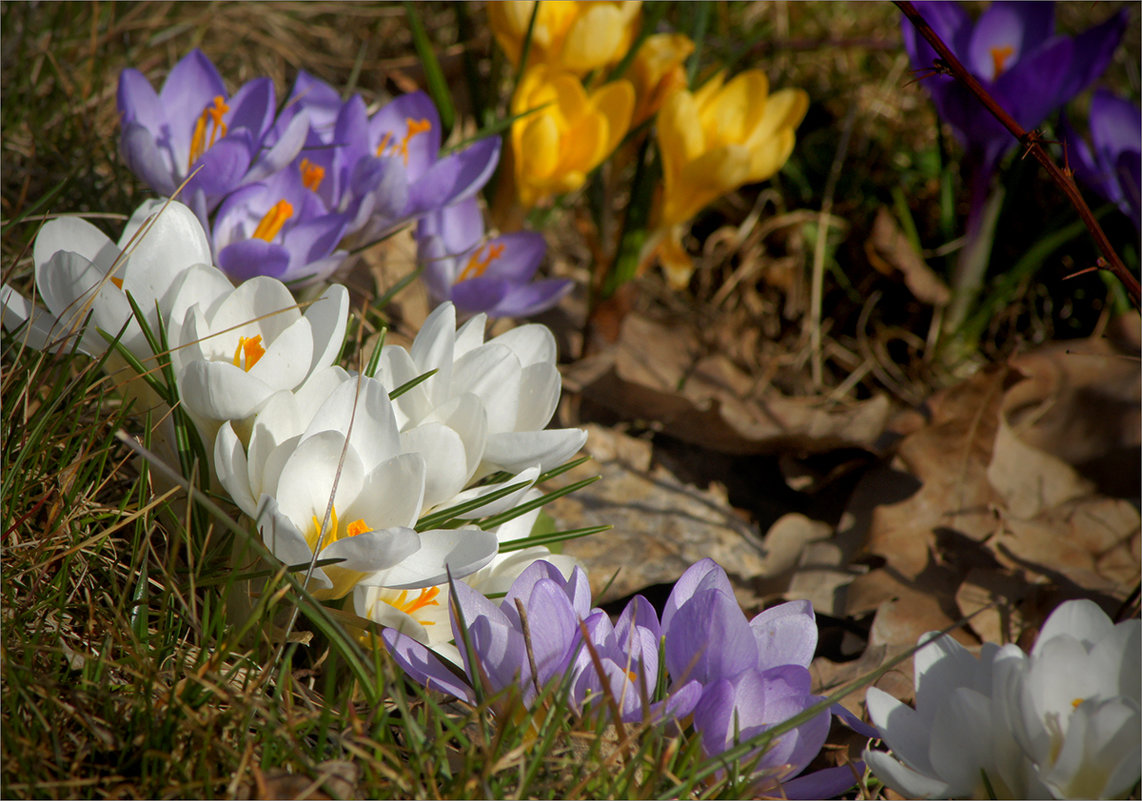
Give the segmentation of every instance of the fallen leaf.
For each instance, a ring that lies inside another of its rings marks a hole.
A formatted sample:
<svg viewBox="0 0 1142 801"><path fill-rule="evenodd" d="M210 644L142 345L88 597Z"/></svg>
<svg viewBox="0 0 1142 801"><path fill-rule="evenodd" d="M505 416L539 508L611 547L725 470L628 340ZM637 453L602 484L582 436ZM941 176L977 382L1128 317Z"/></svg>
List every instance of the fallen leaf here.
<svg viewBox="0 0 1142 801"><path fill-rule="evenodd" d="M902 274L909 289L918 300L933 306L944 306L949 302L951 295L949 288L926 263L897 224L891 212L883 206L878 209L871 233L865 244L865 251L871 265L886 276L898 271Z"/></svg>

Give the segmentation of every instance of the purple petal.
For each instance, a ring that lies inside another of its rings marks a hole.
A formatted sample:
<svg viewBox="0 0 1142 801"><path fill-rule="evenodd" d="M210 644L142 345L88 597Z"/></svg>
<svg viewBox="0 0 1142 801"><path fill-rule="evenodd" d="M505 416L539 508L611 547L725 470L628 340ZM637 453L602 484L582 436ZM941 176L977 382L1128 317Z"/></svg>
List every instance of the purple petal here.
<svg viewBox="0 0 1142 801"><path fill-rule="evenodd" d="M915 6L937 35L957 54L965 54L971 32L971 20L967 13L957 2L917 2ZM915 68L919 70L929 70L937 57L935 52L907 18L902 15L901 22L905 47Z"/></svg>
<svg viewBox="0 0 1142 801"><path fill-rule="evenodd" d="M188 184L188 188L192 186L202 190L208 198L217 198L228 193L240 183L248 170L253 149L253 142L248 131L243 129L226 136L204 152L191 168L190 173L201 167Z"/></svg>
<svg viewBox="0 0 1142 801"><path fill-rule="evenodd" d="M1129 16L1125 8L1102 23L1088 30L1074 38L1074 56L1064 85L1057 90L1062 97L1061 105L1082 91L1104 72L1125 32Z"/></svg>
<svg viewBox="0 0 1142 801"><path fill-rule="evenodd" d="M580 637L579 620L564 589L552 580L544 580L537 583L526 606L531 648L541 686L562 674L570 663L573 656L573 650Z"/></svg>
<svg viewBox="0 0 1142 801"><path fill-rule="evenodd" d="M120 142L120 152L129 169L138 176L153 190L163 196L172 196L176 186L172 176L170 163L158 149L152 131L138 123L131 122L125 124Z"/></svg>
<svg viewBox="0 0 1142 801"><path fill-rule="evenodd" d="M1142 192L1140 188L1142 184L1142 154L1136 151L1122 153L1119 157L1116 164L1116 174L1118 181L1118 186L1122 194L1122 200L1118 205L1126 215L1130 217L1136 228L1142 227Z"/></svg>
<svg viewBox="0 0 1142 801"><path fill-rule="evenodd" d="M469 315L481 312L491 312L506 297L513 287L509 282L488 278L474 278L451 285L450 298L459 311Z"/></svg>
<svg viewBox="0 0 1142 801"><path fill-rule="evenodd" d="M375 146L379 145L388 133L390 146L406 138L410 121L427 121L429 129L407 138L408 159L407 166L411 181L417 181L436 160L441 145L441 135L439 115L429 96L420 90L396 98L381 109L369 120L369 141Z"/></svg>
<svg viewBox="0 0 1142 801"><path fill-rule="evenodd" d="M664 607L661 622L663 631L669 630L670 621L677 610L700 589L711 587L732 595L733 589L723 569L712 558L704 558L690 566L679 578L671 592Z"/></svg>
<svg viewBox="0 0 1142 801"><path fill-rule="evenodd" d="M533 588L539 581L548 580L563 582L563 576L555 566L545 560L537 560L520 573L506 594L501 603L501 607L512 620L518 623L518 617L515 613L515 599L519 598L525 602L530 598Z"/></svg>
<svg viewBox="0 0 1142 801"><path fill-rule="evenodd" d="M353 193L358 197L369 197L371 204L371 214L388 222L407 216L406 211L409 204L410 191L406 171L399 159L379 158L367 156L358 160L353 169L350 184Z"/></svg>
<svg viewBox="0 0 1142 801"><path fill-rule="evenodd" d="M410 198L411 214L420 214L472 197L490 178L499 159L500 140L497 136L478 141L463 150L438 161L413 182Z"/></svg>
<svg viewBox="0 0 1142 801"><path fill-rule="evenodd" d="M614 626L614 631L623 643L623 647L627 650L631 650L637 644L633 639L636 635L636 631L641 629L647 633L656 651L658 639L661 635L661 629L657 615L653 606L642 595L637 595L628 604Z"/></svg>
<svg viewBox="0 0 1142 801"><path fill-rule="evenodd" d="M135 69L127 68L120 75L117 91L117 105L123 124L136 123L156 133L166 121L166 116L157 94L142 73Z"/></svg>
<svg viewBox="0 0 1142 801"><path fill-rule="evenodd" d="M485 247L490 248L500 245L504 246L501 254L489 263L484 275L492 278L503 279L516 284L523 284L533 277L546 253L546 244L543 235L536 232L521 231L502 235L489 240Z"/></svg>
<svg viewBox="0 0 1142 801"><path fill-rule="evenodd" d="M296 157L305 143L309 128L308 112L302 112L293 118L282 132L277 142L267 150L261 151L245 180L250 181L261 180L266 177L290 169L289 165Z"/></svg>
<svg viewBox="0 0 1142 801"><path fill-rule="evenodd" d="M749 623L756 640L759 656L758 667L763 670L780 665L796 664L807 668L812 660L818 637L818 632L811 603L807 601L790 601L763 611Z"/></svg>
<svg viewBox="0 0 1142 801"><path fill-rule="evenodd" d="M1012 68L1024 55L1028 54L1045 42L1053 29L1053 4L1033 2L994 2L981 16L974 27L968 49L966 66L977 76L990 81L997 79L997 60L1006 69Z"/></svg>
<svg viewBox="0 0 1142 801"><path fill-rule="evenodd" d="M225 247L218 253L217 262L220 269L237 283L259 275L263 275L278 278L285 274L289 267L290 261L289 251L281 245L254 238L233 242Z"/></svg>
<svg viewBox="0 0 1142 801"><path fill-rule="evenodd" d="M286 109L304 109L309 112L310 124L323 143L330 144L343 105L339 93L332 86L310 74L304 70L300 70L288 100Z"/></svg>
<svg viewBox="0 0 1142 801"><path fill-rule="evenodd" d="M676 681L695 679L703 683L733 677L757 664L757 646L749 625L733 596L716 589L706 589L699 592L677 611L666 628L665 652L668 669Z"/></svg>
<svg viewBox="0 0 1142 801"><path fill-rule="evenodd" d="M291 254L291 271L328 256L334 249L342 237L345 227L345 221L342 215L330 214L315 219L303 220L289 229L283 237L283 244Z"/></svg>
<svg viewBox="0 0 1142 801"><path fill-rule="evenodd" d="M780 789L783 796L788 799L823 799L834 798L845 792L860 781L864 774L865 766L863 760L854 763L821 770L783 782Z"/></svg>
<svg viewBox="0 0 1142 801"><path fill-rule="evenodd" d="M1094 147L1100 158L1112 164L1121 152L1142 150L1142 114L1137 106L1127 100L1120 98L1105 90L1098 90L1092 97L1090 112L1090 129Z"/></svg>
<svg viewBox="0 0 1142 801"><path fill-rule="evenodd" d="M368 147L369 121L366 107L360 95L354 95L343 105L336 121L333 141L343 152L349 168L356 164L357 160L364 156L375 156L374 152Z"/></svg>
<svg viewBox="0 0 1142 801"><path fill-rule="evenodd" d="M253 79L244 85L230 98L229 105L228 129L232 131L242 128L249 129L255 141L259 140L272 123L275 111L275 92L272 80L263 77Z"/></svg>
<svg viewBox="0 0 1142 801"><path fill-rule="evenodd" d="M429 689L441 691L472 703L476 700L469 687L465 684L434 654L422 644L412 638L393 629L383 629L382 638L390 654L397 663L413 680Z"/></svg>
<svg viewBox="0 0 1142 801"><path fill-rule="evenodd" d="M206 107L212 104L215 97L220 96L225 99L228 95L220 75L208 58L198 49L194 49L178 62L171 70L159 94L159 100L165 112L171 128L172 145L176 154L187 155L195 123Z"/></svg>
<svg viewBox="0 0 1142 801"><path fill-rule="evenodd" d="M418 239L436 236L441 242L445 253L452 255L466 253L476 247L484 237L484 221L476 197L471 197L427 214L419 220L416 235Z"/></svg>
<svg viewBox="0 0 1142 801"><path fill-rule="evenodd" d="M514 287L495 309L489 312L489 316L520 317L532 316L552 307L573 288L573 281L562 279L541 280L528 285Z"/></svg>
<svg viewBox="0 0 1142 801"><path fill-rule="evenodd" d="M1074 54L1074 41L1067 39L1058 40L1029 54L1011 69L1003 73L996 81L993 88L995 97L1021 126L1028 130L1038 127L1046 118L1069 100L1074 95L1062 92L1071 72ZM1014 137L1008 136L1014 143Z"/></svg>

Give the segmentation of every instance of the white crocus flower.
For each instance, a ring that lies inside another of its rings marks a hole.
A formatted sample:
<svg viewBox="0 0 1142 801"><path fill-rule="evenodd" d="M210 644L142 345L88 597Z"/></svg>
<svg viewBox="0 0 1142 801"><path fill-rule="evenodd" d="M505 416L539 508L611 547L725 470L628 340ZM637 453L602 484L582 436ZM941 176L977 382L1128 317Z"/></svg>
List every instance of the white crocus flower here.
<svg viewBox="0 0 1142 801"><path fill-rule="evenodd" d="M353 607L358 616L401 632L421 642L454 664L462 665L461 655L453 639L450 621L449 584L443 583L414 592L359 585L353 590ZM546 546L532 546L521 550L497 554L486 566L459 580L498 603L521 573L534 562L542 559L551 562L568 578L579 563L572 557L553 554ZM541 510L537 509L502 524L494 530L500 543L526 538L530 533ZM531 491L525 500L539 496L539 492Z"/></svg>
<svg viewBox="0 0 1142 801"><path fill-rule="evenodd" d="M393 389L431 370L437 370L432 377L401 395L395 402L405 449L425 454L431 463L435 458L429 443L453 438L464 444L464 461L440 466L433 475L450 477L434 490L441 500L478 477L501 470L513 473L535 466L544 471L562 463L582 447L587 433L579 429L543 430L554 414L561 390L561 380L555 365L556 349L553 334L541 324L524 325L484 343L485 314L477 314L457 330L455 307L444 302L431 313L408 351L398 346L385 346L381 359L382 377ZM432 433L416 432L420 426L432 426Z"/></svg>
<svg viewBox="0 0 1142 801"><path fill-rule="evenodd" d="M1142 621L1131 619L1115 625L1097 604L1086 599L1064 603L1048 617L1029 656L1015 659L999 673L1001 712L1009 721L1018 742L1036 766L1040 778L1056 798L1113 798L1125 796L1142 776L1142 678L1139 655L1142 648Z"/></svg>
<svg viewBox="0 0 1142 801"><path fill-rule="evenodd" d="M130 292L153 332L158 333L159 310L166 311L179 278L191 265L212 263L209 243L198 219L187 207L175 201L154 200L143 203L133 214L116 244L92 224L77 217L62 217L48 221L39 232L33 245L36 285L48 309L39 309L6 285L0 290L4 326L11 329L27 320L27 344L40 350L58 340L68 349L78 333L78 349L95 357L107 351L107 344L95 328L116 336L123 329L122 345L143 362L153 355L127 301ZM90 314L90 325L82 326Z"/></svg>
<svg viewBox="0 0 1142 801"><path fill-rule="evenodd" d="M348 291L341 285L332 285L302 313L286 286L276 279L262 276L248 280L236 288L219 294L203 289L207 284L217 289L228 279L212 267L185 281L172 302L169 337L181 401L199 420L217 424L227 420L242 421L256 413L276 391L296 389L315 371L332 364L342 344L348 312ZM211 439L215 433L203 425Z"/></svg>
<svg viewBox="0 0 1142 801"><path fill-rule="evenodd" d="M1142 692L1138 655L1142 640L1142 622L1131 620L1115 626L1092 601L1063 603L1046 622L1030 657L1015 645L984 644L978 660L948 636L938 637L915 654L916 706L915 710L873 687L867 693L869 715L895 756L868 749L864 756L873 773L899 794L915 798L1112 798L1124 795L1139 781L1142 744L1139 697Z"/></svg>
<svg viewBox="0 0 1142 801"><path fill-rule="evenodd" d="M288 435L293 423L270 420L276 409L287 415L297 410L284 403L269 404L255 420L250 453L245 453L231 423L223 424L214 447L219 478L240 506L249 508L255 483L260 491L255 515L264 543L278 559L287 564L307 564L314 560L339 559L339 563L312 569L309 586L317 598L341 598L358 583L404 589L436 585L448 575L465 576L489 562L497 550L496 534L473 528L417 532L412 528L422 509L425 474L424 460L417 454L403 454L387 388L374 379L341 380L318 408L304 431L274 444L272 437ZM255 453L261 472L252 480ZM319 395L326 386L304 387ZM314 402L303 399L299 407Z"/></svg>

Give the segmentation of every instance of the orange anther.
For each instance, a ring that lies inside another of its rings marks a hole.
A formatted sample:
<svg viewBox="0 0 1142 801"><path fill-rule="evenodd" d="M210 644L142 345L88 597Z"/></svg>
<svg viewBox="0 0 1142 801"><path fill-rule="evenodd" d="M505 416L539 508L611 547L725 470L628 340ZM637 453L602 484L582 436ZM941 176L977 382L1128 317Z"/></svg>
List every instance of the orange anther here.
<svg viewBox="0 0 1142 801"><path fill-rule="evenodd" d="M258 238L268 242L273 240L277 236L285 222L293 216L293 206L287 201L283 199L277 202L262 218L252 235L253 238Z"/></svg>
<svg viewBox="0 0 1142 801"><path fill-rule="evenodd" d="M485 255L481 257L481 249L477 249L469 259L465 267L456 280L457 283L476 277L482 276L491 263L502 256L505 247L503 243L498 243L487 246L485 250Z"/></svg>

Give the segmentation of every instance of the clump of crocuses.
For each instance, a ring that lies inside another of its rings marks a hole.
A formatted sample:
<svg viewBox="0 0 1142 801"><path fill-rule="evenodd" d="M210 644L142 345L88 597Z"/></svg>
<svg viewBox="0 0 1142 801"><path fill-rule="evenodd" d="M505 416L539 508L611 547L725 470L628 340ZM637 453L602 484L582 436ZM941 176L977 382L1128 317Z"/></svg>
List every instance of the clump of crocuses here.
<svg viewBox="0 0 1142 801"><path fill-rule="evenodd" d="M181 197L209 231L215 262L235 281L266 274L298 287L325 279L345 262L347 246L367 244L420 217L474 195L489 178L499 159L499 139L489 137L441 158L440 117L428 96L419 91L398 97L371 115L358 94L342 102L335 89L302 72L279 114L271 80L257 77L230 96L217 70L201 51L194 50L176 64L158 93L138 70L126 69L119 80L118 101L122 124L121 151L128 166L159 194Z"/></svg>
<svg viewBox="0 0 1142 801"><path fill-rule="evenodd" d="M736 602L727 575L712 559L703 559L684 572L667 601L661 620L646 599L636 595L614 624L603 610L591 607L586 575L577 566L568 577L546 561L537 561L522 572L501 601L491 600L462 582L456 582L451 626L462 664L448 660L408 635L387 628L381 635L396 660L414 681L473 702L482 694L511 709L517 702L528 708L547 693L567 692L559 698L574 710L599 704L617 710L624 722L666 723L691 728L711 758L817 705L823 699L813 694L808 666L816 646L817 631L811 604L799 601L780 604L748 621ZM779 792L781 784L799 774L820 751L830 727L830 713L827 708L740 760L743 765L754 764L753 784L759 792ZM825 798L852 785L854 772L848 768L803 778L805 792ZM660 653L665 657L665 680L660 682Z"/></svg>

